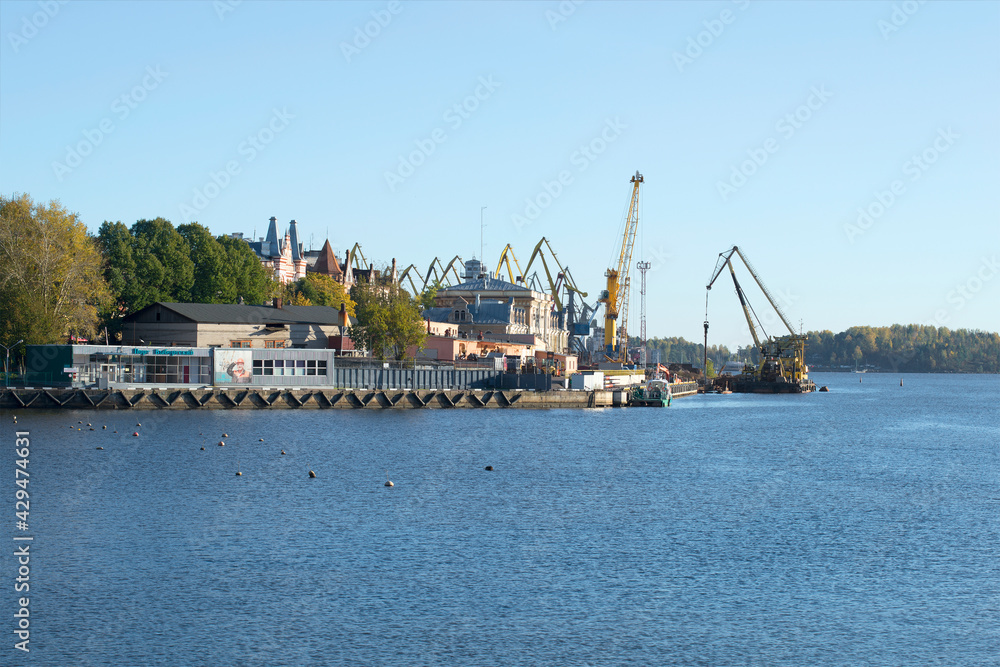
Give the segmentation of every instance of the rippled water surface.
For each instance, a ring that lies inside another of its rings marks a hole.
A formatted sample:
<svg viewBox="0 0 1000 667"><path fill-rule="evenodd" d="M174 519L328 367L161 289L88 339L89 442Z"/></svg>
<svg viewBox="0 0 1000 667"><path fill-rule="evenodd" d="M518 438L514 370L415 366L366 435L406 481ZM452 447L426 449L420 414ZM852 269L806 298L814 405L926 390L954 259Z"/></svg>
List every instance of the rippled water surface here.
<svg viewBox="0 0 1000 667"><path fill-rule="evenodd" d="M3 647L4 664L85 665L744 664L998 664L1000 628L1000 376L911 376L880 375L814 374L832 392L800 396L706 396L677 399L669 409L352 411L18 412L19 426L31 431L31 654ZM9 411L3 414L2 494L14 536L13 428ZM14 561L7 555L0 598L6 641L13 645Z"/></svg>

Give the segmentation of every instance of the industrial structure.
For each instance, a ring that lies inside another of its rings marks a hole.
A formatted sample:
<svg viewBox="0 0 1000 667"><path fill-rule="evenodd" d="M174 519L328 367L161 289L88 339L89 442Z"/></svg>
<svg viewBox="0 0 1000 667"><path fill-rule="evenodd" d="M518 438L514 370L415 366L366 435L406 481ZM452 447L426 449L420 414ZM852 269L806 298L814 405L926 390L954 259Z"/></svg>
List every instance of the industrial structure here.
<svg viewBox="0 0 1000 667"><path fill-rule="evenodd" d="M713 285L724 269L728 268L758 356L757 363L750 362L745 365L742 374L735 376L722 376L715 383L725 385L726 390L745 393L802 393L815 390L815 385L808 378L805 356L805 336L796 333L751 264L736 245L730 250L720 253L716 266L706 288L705 347L707 356L708 310L708 295ZM738 280L731 259L735 255L740 258L769 303L788 331L788 335L774 336L767 334L756 312L750 304Z"/></svg>
<svg viewBox="0 0 1000 667"><path fill-rule="evenodd" d="M628 337L627 332L631 261L635 237L638 224L640 186L643 182L643 176L637 171L631 179L632 191L628 212L625 221L623 236L616 266L606 270L607 286L601 295L600 302L605 304L604 345L604 356L607 361L625 364L628 359L627 350Z"/></svg>

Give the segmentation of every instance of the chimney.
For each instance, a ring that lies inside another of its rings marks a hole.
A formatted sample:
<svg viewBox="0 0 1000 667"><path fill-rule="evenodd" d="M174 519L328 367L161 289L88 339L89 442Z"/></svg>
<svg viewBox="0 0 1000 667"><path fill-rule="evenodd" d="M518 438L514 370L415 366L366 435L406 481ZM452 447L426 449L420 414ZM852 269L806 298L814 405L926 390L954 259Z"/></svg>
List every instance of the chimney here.
<svg viewBox="0 0 1000 667"><path fill-rule="evenodd" d="M274 298L272 304L274 308L281 309L283 306L283 302L282 298Z"/></svg>
<svg viewBox="0 0 1000 667"><path fill-rule="evenodd" d="M342 328L341 335L345 335L342 329L348 326L348 317L346 311L346 307L344 302L341 302L340 307L338 319L339 326Z"/></svg>

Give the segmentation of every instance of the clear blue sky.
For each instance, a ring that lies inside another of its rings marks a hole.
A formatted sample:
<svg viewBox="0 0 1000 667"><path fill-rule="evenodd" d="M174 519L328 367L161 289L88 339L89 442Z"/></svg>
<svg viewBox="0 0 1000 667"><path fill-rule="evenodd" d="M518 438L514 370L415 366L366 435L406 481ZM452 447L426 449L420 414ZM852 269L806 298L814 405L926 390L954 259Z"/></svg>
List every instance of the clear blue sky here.
<svg viewBox="0 0 1000 667"><path fill-rule="evenodd" d="M221 2L0 2L0 190L60 201L96 231L102 221L165 217L177 224L196 219L215 233L264 234L268 218L299 221L302 239L318 248L327 234L339 254L358 241L369 260L426 266L431 258L480 255L480 208L485 205L485 257L493 264L509 241L523 263L539 238L547 237L584 290L596 299L617 246L633 172L644 173L641 226L634 259L650 260L647 332L701 340L706 284L719 252L740 244L798 327L838 330L858 324L920 323L1000 331L1000 157L1000 4L993 2L720 2L558 3ZM711 343L745 344L749 338L729 282L720 282L711 295ZM638 333L638 276L634 277L631 330ZM751 302L763 313L763 299L750 290ZM875 214L859 221L859 207Z"/></svg>

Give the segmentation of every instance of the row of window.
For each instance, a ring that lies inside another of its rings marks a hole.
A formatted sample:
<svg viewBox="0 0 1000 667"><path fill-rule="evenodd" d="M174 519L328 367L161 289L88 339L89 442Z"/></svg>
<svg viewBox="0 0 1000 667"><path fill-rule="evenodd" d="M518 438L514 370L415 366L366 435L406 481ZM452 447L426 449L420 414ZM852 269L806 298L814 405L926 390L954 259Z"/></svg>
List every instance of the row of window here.
<svg viewBox="0 0 1000 667"><path fill-rule="evenodd" d="M282 349L287 347L285 340L264 340L264 349ZM247 349L252 348L252 340L234 340L230 342L230 348L236 348Z"/></svg>
<svg viewBox="0 0 1000 667"><path fill-rule="evenodd" d="M319 375L323 376L327 375L327 360L284 360L254 359L253 364L253 374L266 376L279 375L303 375L314 376Z"/></svg>

